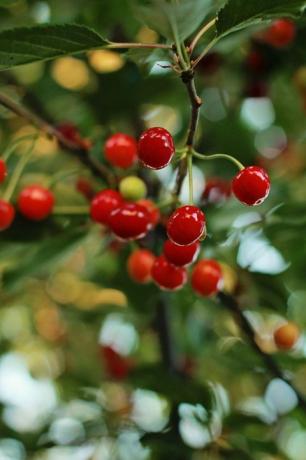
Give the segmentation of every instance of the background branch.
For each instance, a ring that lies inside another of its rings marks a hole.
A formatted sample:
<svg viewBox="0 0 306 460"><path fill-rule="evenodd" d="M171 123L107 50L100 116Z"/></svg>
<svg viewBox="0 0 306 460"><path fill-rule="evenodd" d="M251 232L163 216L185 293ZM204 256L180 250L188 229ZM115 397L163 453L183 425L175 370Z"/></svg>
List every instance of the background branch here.
<svg viewBox="0 0 306 460"><path fill-rule="evenodd" d="M80 148L78 144L76 144L65 137L55 126L39 116L33 113L25 107L19 104L4 94L0 92L0 104L17 115L26 120L31 124L35 126L47 135L56 138L64 149L76 157L96 176L106 181L110 185L115 185L115 177L108 169L108 168L92 157L86 149Z"/></svg>
<svg viewBox="0 0 306 460"><path fill-rule="evenodd" d="M250 344L253 349L260 357L272 376L279 378L286 382L293 390L296 394L301 408L306 411L306 399L295 386L289 378L285 376L283 372L271 355L266 354L259 346L256 341L254 332L253 328L241 309L236 300L233 296L220 292L217 296L220 303L228 310L232 313L237 323L247 338Z"/></svg>

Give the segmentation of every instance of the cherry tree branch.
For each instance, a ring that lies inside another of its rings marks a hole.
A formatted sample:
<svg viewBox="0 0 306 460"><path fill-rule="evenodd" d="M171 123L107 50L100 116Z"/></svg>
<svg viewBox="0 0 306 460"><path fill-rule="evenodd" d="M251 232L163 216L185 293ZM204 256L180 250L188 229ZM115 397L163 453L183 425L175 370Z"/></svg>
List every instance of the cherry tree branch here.
<svg viewBox="0 0 306 460"><path fill-rule="evenodd" d="M102 164L94 158L90 156L89 152L85 149L80 148L79 146L65 137L55 126L16 102L3 93L0 93L0 104L9 110L38 128L44 133L49 136L57 139L62 147L68 152L76 157L96 176L106 181L110 185L115 185L115 176L109 171L107 167Z"/></svg>
<svg viewBox="0 0 306 460"><path fill-rule="evenodd" d="M223 292L219 292L217 296L220 303L228 310L229 310L234 317L237 323L247 338L251 346L256 353L262 360L271 375L284 381L292 388L296 395L298 399L300 407L306 412L306 400L304 395L299 391L288 377L284 373L278 365L271 355L266 354L259 346L256 341L254 331L252 326L238 304L238 303L234 297Z"/></svg>

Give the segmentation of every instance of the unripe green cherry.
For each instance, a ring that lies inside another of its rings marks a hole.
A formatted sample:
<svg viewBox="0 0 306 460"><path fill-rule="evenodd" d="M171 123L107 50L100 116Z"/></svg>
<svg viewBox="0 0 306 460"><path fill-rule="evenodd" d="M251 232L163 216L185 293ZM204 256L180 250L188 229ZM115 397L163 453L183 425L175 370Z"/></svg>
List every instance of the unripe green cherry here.
<svg viewBox="0 0 306 460"><path fill-rule="evenodd" d="M137 201L144 198L147 194L147 189L146 185L143 180L135 176L128 176L121 180L119 186L119 190L124 199L130 201Z"/></svg>

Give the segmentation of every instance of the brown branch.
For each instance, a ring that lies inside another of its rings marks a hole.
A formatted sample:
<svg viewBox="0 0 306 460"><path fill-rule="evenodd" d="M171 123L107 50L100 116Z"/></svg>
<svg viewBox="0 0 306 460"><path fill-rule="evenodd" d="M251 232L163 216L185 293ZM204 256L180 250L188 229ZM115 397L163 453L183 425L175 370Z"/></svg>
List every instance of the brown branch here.
<svg viewBox="0 0 306 460"><path fill-rule="evenodd" d="M80 146L66 138L56 127L42 118L16 102L4 94L0 92L0 104L20 117L26 120L33 125L49 136L57 139L62 147L68 152L78 158L80 162L86 166L96 176L106 181L110 185L115 185L115 178L108 168L89 155L89 153L86 149L80 148Z"/></svg>
<svg viewBox="0 0 306 460"><path fill-rule="evenodd" d="M251 346L254 350L260 357L272 376L279 378L286 382L293 390L296 394L301 408L306 411L306 399L295 386L289 378L285 376L283 372L271 355L266 354L259 346L256 341L254 332L253 328L241 309L236 300L233 296L220 292L217 296L220 303L232 313L237 323L248 339Z"/></svg>
<svg viewBox="0 0 306 460"><path fill-rule="evenodd" d="M186 87L189 97L191 105L191 114L190 123L187 136L186 145L187 149L190 150L193 148L195 140L196 131L197 129L202 101L197 92L194 79L194 74L192 70L184 71L181 75L182 80ZM187 159L185 156L181 161L179 166L177 178L174 193L177 197L180 194L183 182L186 176L187 172Z"/></svg>

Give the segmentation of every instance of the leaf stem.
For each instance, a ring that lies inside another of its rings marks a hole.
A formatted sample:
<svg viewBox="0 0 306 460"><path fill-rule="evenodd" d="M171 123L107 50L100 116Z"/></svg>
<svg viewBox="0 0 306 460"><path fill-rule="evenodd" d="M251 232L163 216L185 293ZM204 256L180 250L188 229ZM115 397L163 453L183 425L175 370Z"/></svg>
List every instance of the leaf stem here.
<svg viewBox="0 0 306 460"><path fill-rule="evenodd" d="M215 25L216 21L215 17L214 19L207 23L202 27L194 38L189 46L190 54L192 53L201 37L209 30Z"/></svg>
<svg viewBox="0 0 306 460"><path fill-rule="evenodd" d="M140 49L144 48L145 49L162 49L171 50L172 46L171 45L163 44L157 44L151 43L153 44L147 43L119 43L111 42L110 44L105 46L105 48L112 49L128 49L126 48Z"/></svg>
<svg viewBox="0 0 306 460"><path fill-rule="evenodd" d="M200 159L201 160L208 160L224 159L231 162L236 165L236 166L239 170L243 170L245 168L243 164L238 160L232 156L225 154L217 154L207 155L201 154L193 150L192 155L196 158Z"/></svg>
<svg viewBox="0 0 306 460"><path fill-rule="evenodd" d="M20 178L25 167L30 159L31 155L32 155L34 146L37 139L36 135L29 148L25 154L23 154L18 163L13 173L6 189L3 195L3 199L6 201L10 201L16 188L18 182Z"/></svg>

